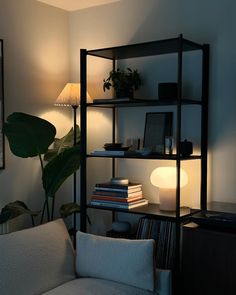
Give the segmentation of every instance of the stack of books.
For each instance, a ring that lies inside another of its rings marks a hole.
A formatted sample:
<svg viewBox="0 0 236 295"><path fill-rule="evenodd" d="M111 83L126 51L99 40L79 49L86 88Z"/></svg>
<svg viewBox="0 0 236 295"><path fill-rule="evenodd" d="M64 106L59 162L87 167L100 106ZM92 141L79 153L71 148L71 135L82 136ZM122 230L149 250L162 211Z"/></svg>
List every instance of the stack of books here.
<svg viewBox="0 0 236 295"><path fill-rule="evenodd" d="M105 183L99 183L95 185L95 189L92 196L91 201L91 205L107 207L125 209L130 209L144 205L148 204L148 200L144 199L142 193L142 185L137 183L121 184L114 184L110 182Z"/></svg>

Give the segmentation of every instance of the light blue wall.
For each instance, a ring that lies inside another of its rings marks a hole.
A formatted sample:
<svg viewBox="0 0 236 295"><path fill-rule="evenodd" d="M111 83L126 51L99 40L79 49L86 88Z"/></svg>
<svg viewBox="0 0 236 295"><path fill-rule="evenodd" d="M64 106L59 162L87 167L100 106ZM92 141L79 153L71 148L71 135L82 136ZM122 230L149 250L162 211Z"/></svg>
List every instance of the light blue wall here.
<svg viewBox="0 0 236 295"><path fill-rule="evenodd" d="M37 116L41 116L50 121L57 127L59 137L65 134L71 127L71 113L69 109L58 108L53 105L58 95L69 78L68 51L68 13L60 9L55 8L33 0L0 0L0 36L4 41L5 106L5 117L16 111L25 112ZM38 159L24 159L14 156L10 151L6 139L6 169L0 172L0 186L1 190L0 205L0 209L8 203L17 200L24 201L28 206L34 210L41 210L44 198L41 178L40 163ZM71 200L71 190L72 186L69 181L58 194L58 203Z"/></svg>

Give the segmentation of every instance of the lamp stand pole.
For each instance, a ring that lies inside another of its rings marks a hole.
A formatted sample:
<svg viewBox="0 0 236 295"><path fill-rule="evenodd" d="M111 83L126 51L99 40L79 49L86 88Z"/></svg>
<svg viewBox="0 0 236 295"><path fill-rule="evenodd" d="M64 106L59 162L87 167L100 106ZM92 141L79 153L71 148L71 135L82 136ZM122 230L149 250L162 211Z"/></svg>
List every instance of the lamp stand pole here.
<svg viewBox="0 0 236 295"><path fill-rule="evenodd" d="M77 203L77 185L76 172L74 172L73 177L73 202L76 203ZM74 143L73 141L74 147L76 144L76 122L77 110L78 106L74 105L71 107L73 108L74 122ZM74 229L73 234L73 243L75 249L76 247L76 228L77 230L76 221L76 212L74 212L73 215L73 225Z"/></svg>

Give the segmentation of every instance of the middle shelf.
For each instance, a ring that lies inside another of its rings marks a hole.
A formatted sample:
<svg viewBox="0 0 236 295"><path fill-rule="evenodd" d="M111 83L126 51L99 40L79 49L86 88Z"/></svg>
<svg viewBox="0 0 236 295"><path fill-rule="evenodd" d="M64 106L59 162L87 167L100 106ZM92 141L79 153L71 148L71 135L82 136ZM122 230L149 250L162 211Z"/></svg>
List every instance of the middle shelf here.
<svg viewBox="0 0 236 295"><path fill-rule="evenodd" d="M149 204L131 209L127 210L128 209L117 208L107 207L88 204L87 207L88 208L118 212L130 213L142 215L147 215L151 218L163 219L164 220L174 221L177 219L175 211L166 211L160 210L160 206L159 204L155 204L149 203ZM199 211L199 209L192 209L188 207L181 207L180 210L180 221L182 218L186 218Z"/></svg>
<svg viewBox="0 0 236 295"><path fill-rule="evenodd" d="M87 154L86 157L95 158L112 158L131 159L141 159L160 160L177 160L177 156L176 154L170 155L166 155L154 153L149 155L144 156L134 152L125 152L125 154L123 155L108 155L104 153L102 156L102 154L100 155ZM183 160L192 160L201 159L201 156L199 155L191 155L187 157L185 157L181 156L180 159Z"/></svg>

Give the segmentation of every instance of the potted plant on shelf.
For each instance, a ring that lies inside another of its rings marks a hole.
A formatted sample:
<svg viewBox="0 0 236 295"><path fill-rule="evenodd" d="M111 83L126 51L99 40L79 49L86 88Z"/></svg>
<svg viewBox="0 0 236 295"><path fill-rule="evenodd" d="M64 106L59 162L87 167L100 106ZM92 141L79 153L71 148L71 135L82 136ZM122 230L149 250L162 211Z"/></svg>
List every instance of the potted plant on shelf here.
<svg viewBox="0 0 236 295"><path fill-rule="evenodd" d="M108 78L104 79L103 82L103 89L104 91L108 90L112 87L114 88L115 92L115 97L118 98L128 97L129 98L133 98L134 94L134 91L138 89L140 87L141 83L141 79L137 69L133 70L127 67L127 71L121 70L119 69L110 71Z"/></svg>

